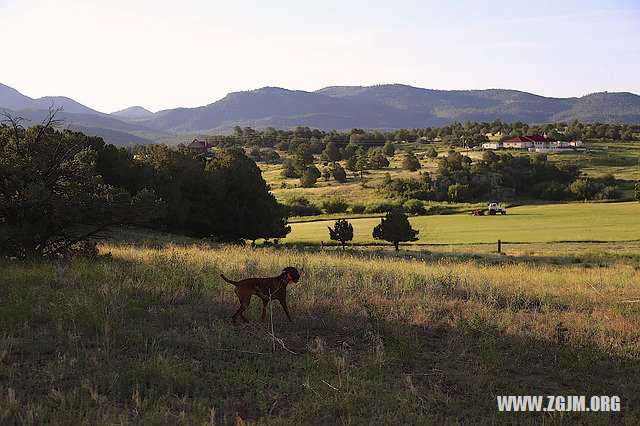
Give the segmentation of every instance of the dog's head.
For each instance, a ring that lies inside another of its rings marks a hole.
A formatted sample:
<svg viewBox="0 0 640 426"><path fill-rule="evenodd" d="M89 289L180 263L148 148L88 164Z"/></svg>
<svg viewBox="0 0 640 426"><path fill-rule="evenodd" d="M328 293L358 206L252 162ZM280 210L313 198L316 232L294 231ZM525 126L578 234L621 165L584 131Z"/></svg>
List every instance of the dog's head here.
<svg viewBox="0 0 640 426"><path fill-rule="evenodd" d="M292 282L296 283L299 281L300 275L298 271L295 267L287 267L283 269L283 274L286 274Z"/></svg>

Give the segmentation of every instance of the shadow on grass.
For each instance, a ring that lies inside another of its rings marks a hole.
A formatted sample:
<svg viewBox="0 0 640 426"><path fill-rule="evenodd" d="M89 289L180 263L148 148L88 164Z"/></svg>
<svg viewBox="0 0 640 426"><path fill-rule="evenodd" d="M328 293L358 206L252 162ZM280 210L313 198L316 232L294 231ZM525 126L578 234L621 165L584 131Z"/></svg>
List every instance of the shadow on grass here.
<svg viewBox="0 0 640 426"><path fill-rule="evenodd" d="M162 286L130 273L139 269L135 263L119 259L105 259L91 271L72 266L50 279L22 274L20 279L0 282L0 307L13 309L14 317L0 322L0 401L0 422L108 423L137 421L202 423L213 418L222 423L234 422L236 414L249 421L284 423L340 423L540 422L548 419L592 423L637 423L640 418L640 366L637 353L623 358L593 345L577 347L563 343L506 335L494 324L479 317L447 325L444 321L417 325L383 318L373 306L353 306L348 314L341 304L330 302L309 307L289 300L295 323L287 322L278 303L273 304L275 334L294 354L273 343L267 323L258 321L260 305L255 298L248 316L253 320L249 325L233 326L229 318L237 306L230 285L221 282L202 289ZM620 413L498 413L496 395L586 395L618 395L622 400ZM117 271L130 271L127 283Z"/></svg>
<svg viewBox="0 0 640 426"><path fill-rule="evenodd" d="M316 244L305 245L299 244L269 246L275 248L285 248L308 252L325 252L338 254L345 253L355 257L376 259L387 258L397 258L428 262L448 261L471 262L481 265L507 265L511 264L544 265L591 268L596 267L608 267L616 263L622 263L640 267L640 256L631 254L621 255L603 253L599 255L588 255L580 254L563 256L521 255L508 255L509 246L517 243L503 242L506 251L500 254L495 251L491 252L488 247L486 253L438 251L436 245L424 246L424 249L412 249L416 246L401 246L400 252L395 252L391 246L351 245L343 251L338 244L327 244L323 246Z"/></svg>

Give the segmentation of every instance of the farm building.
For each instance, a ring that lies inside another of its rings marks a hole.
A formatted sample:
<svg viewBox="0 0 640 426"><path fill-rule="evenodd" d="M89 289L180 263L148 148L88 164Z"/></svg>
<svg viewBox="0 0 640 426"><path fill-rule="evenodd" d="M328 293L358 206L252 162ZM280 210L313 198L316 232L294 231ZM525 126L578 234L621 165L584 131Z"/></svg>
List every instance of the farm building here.
<svg viewBox="0 0 640 426"><path fill-rule="evenodd" d="M208 143L208 142L204 140L200 140L196 138L188 145L188 148L198 153L203 154L207 154L209 149L213 146Z"/></svg>
<svg viewBox="0 0 640 426"><path fill-rule="evenodd" d="M503 142L504 148L527 149L530 151L541 152L547 152L560 151L571 146L579 146L571 144L578 141L566 142L568 141L559 141L555 139L549 138L545 135L529 135L510 139Z"/></svg>
<svg viewBox="0 0 640 426"><path fill-rule="evenodd" d="M559 141L542 135L529 135L510 139L503 142L503 146L506 148L514 148L518 149L535 148L549 148L553 146Z"/></svg>
<svg viewBox="0 0 640 426"><path fill-rule="evenodd" d="M502 147L502 143L498 141L496 142L486 142L482 144L482 148L485 149L492 149L494 150L503 148Z"/></svg>

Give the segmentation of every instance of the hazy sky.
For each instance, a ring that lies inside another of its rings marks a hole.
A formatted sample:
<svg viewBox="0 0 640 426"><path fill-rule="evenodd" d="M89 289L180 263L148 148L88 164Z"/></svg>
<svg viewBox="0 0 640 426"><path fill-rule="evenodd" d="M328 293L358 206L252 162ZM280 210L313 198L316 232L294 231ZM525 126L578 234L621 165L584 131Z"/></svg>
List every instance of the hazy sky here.
<svg viewBox="0 0 640 426"><path fill-rule="evenodd" d="M556 97L579 96L597 91L625 91L640 93L640 0L616 1L489 1L349 1L298 1L113 0L0 0L0 38L3 52L0 67L0 81L29 96L64 95L105 113L138 104L152 110L210 104L230 92L271 86L312 91L330 85L366 85L396 83L439 89L510 88Z"/></svg>

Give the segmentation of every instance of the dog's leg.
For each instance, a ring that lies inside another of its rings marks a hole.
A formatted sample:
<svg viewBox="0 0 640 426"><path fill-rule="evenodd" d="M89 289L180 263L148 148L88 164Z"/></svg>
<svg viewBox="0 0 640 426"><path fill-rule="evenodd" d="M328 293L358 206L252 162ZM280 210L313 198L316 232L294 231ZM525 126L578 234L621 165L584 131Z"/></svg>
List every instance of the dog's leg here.
<svg viewBox="0 0 640 426"><path fill-rule="evenodd" d="M267 307L269 301L266 299L262 299L263 303L263 308L261 318L263 322L265 320Z"/></svg>
<svg viewBox="0 0 640 426"><path fill-rule="evenodd" d="M237 317L240 316L246 321L246 319L243 314L243 312L246 308L246 306L242 304L241 304L239 308L237 310L232 316L232 320L234 325L237 325Z"/></svg>
<svg viewBox="0 0 640 426"><path fill-rule="evenodd" d="M286 315L290 322L292 319L289 312L286 300L284 297L282 297L278 299L280 302Z"/></svg>

